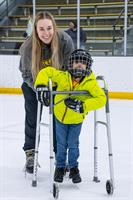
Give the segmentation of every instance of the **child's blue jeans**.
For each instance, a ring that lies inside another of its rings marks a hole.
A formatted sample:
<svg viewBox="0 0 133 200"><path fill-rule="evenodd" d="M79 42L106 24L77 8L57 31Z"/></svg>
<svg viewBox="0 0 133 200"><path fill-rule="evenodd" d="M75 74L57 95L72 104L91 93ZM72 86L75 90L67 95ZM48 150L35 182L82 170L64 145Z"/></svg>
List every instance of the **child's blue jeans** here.
<svg viewBox="0 0 133 200"><path fill-rule="evenodd" d="M79 157L79 136L81 131L82 123L78 124L63 124L56 119L56 135L57 145L56 162L56 167L64 167L66 166L67 152L68 149L68 159L67 163L69 168L75 167L78 166L78 161L77 161Z"/></svg>

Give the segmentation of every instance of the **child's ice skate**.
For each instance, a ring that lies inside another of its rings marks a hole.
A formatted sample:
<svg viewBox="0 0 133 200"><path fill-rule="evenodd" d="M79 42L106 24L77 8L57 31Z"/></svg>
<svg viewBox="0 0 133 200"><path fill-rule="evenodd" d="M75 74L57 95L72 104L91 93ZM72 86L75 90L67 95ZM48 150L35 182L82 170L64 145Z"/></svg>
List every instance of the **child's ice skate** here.
<svg viewBox="0 0 133 200"><path fill-rule="evenodd" d="M79 170L78 167L74 167L70 169L69 178L73 180L71 181L74 183L80 183L82 180L80 176Z"/></svg>
<svg viewBox="0 0 133 200"><path fill-rule="evenodd" d="M63 181L63 179L65 174L65 170L62 166L62 168L56 168L55 170L54 177L54 181L60 183L64 182Z"/></svg>

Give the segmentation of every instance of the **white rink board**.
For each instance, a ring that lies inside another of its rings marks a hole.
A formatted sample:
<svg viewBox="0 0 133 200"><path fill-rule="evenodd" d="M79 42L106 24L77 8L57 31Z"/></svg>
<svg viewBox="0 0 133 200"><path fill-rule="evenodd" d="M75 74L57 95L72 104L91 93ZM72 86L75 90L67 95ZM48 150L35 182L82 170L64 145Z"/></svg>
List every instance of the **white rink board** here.
<svg viewBox="0 0 133 200"><path fill-rule="evenodd" d="M108 83L109 89L110 91L127 92L132 92L133 90L133 57L93 57L94 62L93 63L93 72L94 70L96 76L99 75L103 75ZM2 88L4 87L9 88L13 87L17 88L21 86L22 80L20 71L18 70L19 64L20 56L14 55L0 55L0 87Z"/></svg>

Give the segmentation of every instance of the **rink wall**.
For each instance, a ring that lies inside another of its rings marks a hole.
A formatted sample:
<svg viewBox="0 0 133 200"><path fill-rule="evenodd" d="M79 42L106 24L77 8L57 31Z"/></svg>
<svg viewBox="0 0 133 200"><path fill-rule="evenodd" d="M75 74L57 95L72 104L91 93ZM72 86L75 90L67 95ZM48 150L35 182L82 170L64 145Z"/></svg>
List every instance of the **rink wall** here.
<svg viewBox="0 0 133 200"><path fill-rule="evenodd" d="M96 76L101 75L103 75L108 84L109 94L110 98L120 98L133 99L133 57L93 57L94 62L93 63L93 70ZM19 64L20 57L17 55L0 55L0 93L15 94L20 94L22 93L20 88L22 83L22 79L21 74L18 68Z"/></svg>

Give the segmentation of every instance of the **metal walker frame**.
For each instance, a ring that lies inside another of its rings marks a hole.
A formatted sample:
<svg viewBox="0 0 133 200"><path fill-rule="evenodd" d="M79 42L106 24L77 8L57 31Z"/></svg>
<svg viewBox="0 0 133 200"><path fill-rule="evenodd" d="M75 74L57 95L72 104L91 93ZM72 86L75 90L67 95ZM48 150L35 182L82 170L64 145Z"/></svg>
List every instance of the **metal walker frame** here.
<svg viewBox="0 0 133 200"><path fill-rule="evenodd" d="M32 186L35 187L37 186L37 175L38 159L38 155L40 132L40 126L43 125L49 127L49 131L50 149L50 192L52 192L54 198L57 199L59 195L59 184L53 181L54 173L54 161L53 142L53 106L54 108L53 100L53 96L57 94L69 94L70 96L75 95L79 95L86 94L87 96L88 92L86 91L53 91L52 88L52 83L50 79L49 82L50 100L49 113L49 125L41 122L41 103L38 101L37 119L36 136L35 150L34 163L34 168L32 182ZM109 107L109 101L107 85L105 81L103 76L98 76L96 80L103 81L104 85L103 89L106 95L107 99L106 105L105 106L106 118L106 122L98 121L97 118L97 111L94 111L94 174L93 181L95 182L99 182L98 175L98 148L97 139L98 129L98 125L101 124L106 126L107 130L108 150L109 160L110 178L106 183L106 190L108 194L113 194L114 190L114 178L113 159L112 149L111 138L110 124ZM40 91L44 91L41 87L36 90ZM67 98L65 98L55 104L56 105L62 101Z"/></svg>
<svg viewBox="0 0 133 200"><path fill-rule="evenodd" d="M106 122L100 121L97 120L97 110L94 111L94 174L93 181L96 182L100 182L100 180L98 178L98 145L98 139L97 141L98 135L98 125L104 125L106 127L107 135L108 147L109 165L110 175L110 179L106 181L106 190L108 194L113 194L115 186L114 175L113 159L112 146L111 134L110 117L109 102L108 89L107 84L103 76L97 76L97 80L103 82L103 89L105 93L106 97L106 103L105 107L106 117Z"/></svg>

